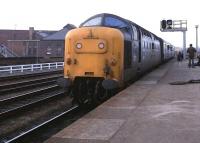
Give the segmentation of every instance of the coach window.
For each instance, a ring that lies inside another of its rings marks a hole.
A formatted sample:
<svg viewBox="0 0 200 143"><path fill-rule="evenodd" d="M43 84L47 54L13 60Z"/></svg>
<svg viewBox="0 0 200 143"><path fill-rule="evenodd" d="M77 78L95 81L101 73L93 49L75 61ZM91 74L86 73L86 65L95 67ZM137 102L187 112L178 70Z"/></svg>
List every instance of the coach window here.
<svg viewBox="0 0 200 143"><path fill-rule="evenodd" d="M167 46L167 50L170 50L170 46L168 44Z"/></svg>
<svg viewBox="0 0 200 143"><path fill-rule="evenodd" d="M96 26L101 25L102 19L102 17L98 17L91 19L84 23L82 26Z"/></svg>

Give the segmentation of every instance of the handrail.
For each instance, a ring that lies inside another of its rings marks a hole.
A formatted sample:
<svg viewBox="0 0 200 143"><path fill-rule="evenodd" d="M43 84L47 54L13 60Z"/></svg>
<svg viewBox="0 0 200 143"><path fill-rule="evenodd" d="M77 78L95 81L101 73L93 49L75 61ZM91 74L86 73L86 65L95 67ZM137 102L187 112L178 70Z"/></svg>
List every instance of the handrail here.
<svg viewBox="0 0 200 143"><path fill-rule="evenodd" d="M64 62L55 62L53 63L44 63L32 64L18 65L4 66L0 66L0 73L5 72L9 72L11 74L15 71L21 71L19 72L30 71L38 70L49 69L53 69L53 68L57 69L58 67L62 67L64 66Z"/></svg>

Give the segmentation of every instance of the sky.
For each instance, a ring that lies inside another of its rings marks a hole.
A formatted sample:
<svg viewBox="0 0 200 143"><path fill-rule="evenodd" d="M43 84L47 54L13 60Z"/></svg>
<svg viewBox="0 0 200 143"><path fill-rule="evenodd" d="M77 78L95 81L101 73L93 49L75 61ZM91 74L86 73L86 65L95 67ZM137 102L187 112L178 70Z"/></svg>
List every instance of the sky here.
<svg viewBox="0 0 200 143"><path fill-rule="evenodd" d="M188 30L186 33L186 46L188 47L191 42L196 47L196 32L195 25L200 25L200 18L198 13L199 6L196 0L141 0L1 0L0 17L0 29L7 29L26 30L30 27L34 27L35 30L58 30L62 29L65 25L69 23L73 24L77 26L85 20L90 17L97 14L102 13L109 13L117 15L130 20L141 26L151 32L164 39L177 47L183 47L183 36L182 32L160 32L160 22L162 19L183 20L187 20L187 26Z"/></svg>

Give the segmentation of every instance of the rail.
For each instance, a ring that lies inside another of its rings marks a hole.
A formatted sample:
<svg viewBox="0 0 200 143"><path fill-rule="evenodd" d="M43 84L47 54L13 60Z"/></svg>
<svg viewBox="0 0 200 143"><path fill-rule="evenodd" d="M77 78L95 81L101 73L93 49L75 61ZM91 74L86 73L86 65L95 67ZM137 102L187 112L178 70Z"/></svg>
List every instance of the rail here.
<svg viewBox="0 0 200 143"><path fill-rule="evenodd" d="M32 128L16 136L11 139L7 140L4 140L1 142L6 143L10 143L23 142L23 139L37 132L38 132L38 130L44 129L44 128L53 124L54 123L55 125L55 122L62 118L68 114L69 114L79 109L79 106L78 105L74 105L74 106L67 110L52 118Z"/></svg>
<svg viewBox="0 0 200 143"><path fill-rule="evenodd" d="M63 67L64 66L64 62L56 62L52 63L44 63L34 64L18 65L4 66L0 66L0 73L10 72L9 73L11 74L16 71L22 72L27 71L41 70L46 69L51 69L55 68L56 69L60 67Z"/></svg>

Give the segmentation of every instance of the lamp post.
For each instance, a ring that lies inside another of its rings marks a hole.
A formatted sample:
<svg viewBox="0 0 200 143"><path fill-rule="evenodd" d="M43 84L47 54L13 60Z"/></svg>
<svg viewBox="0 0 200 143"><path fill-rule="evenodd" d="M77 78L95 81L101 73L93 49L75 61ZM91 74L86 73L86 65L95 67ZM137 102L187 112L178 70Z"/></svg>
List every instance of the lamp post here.
<svg viewBox="0 0 200 143"><path fill-rule="evenodd" d="M198 25L195 25L196 31L196 50L198 51L199 50L198 47Z"/></svg>

